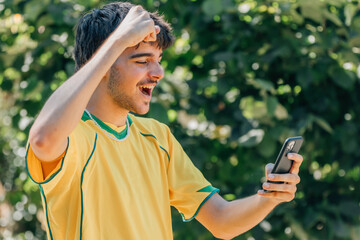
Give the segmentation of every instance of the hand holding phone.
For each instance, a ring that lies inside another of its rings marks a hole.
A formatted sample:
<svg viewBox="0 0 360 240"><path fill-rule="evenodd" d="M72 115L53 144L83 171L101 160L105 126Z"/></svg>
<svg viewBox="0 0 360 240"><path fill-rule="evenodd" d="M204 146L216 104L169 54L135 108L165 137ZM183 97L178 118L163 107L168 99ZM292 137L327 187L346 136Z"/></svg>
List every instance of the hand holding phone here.
<svg viewBox="0 0 360 240"><path fill-rule="evenodd" d="M293 161L288 159L287 156L288 153L298 153L303 142L303 138L300 136L296 136L298 137L291 137L285 140L285 141L276 160L272 173L289 173Z"/></svg>
<svg viewBox="0 0 360 240"><path fill-rule="evenodd" d="M285 141L276 160L275 164L271 172L272 173L276 174L280 174L289 173L291 169L293 162L293 161L288 159L287 156L288 153L298 153L303 142L303 138L300 136L296 136L298 137L291 137L285 140ZM267 182L278 183L284 183L282 182L269 181ZM266 192L270 192L272 191L263 190Z"/></svg>

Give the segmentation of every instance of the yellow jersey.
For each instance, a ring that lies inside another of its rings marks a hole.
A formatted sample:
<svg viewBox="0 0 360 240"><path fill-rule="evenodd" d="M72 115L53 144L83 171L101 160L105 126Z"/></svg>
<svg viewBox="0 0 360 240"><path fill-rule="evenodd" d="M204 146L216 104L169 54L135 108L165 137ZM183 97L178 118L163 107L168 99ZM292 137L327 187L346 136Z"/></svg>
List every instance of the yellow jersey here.
<svg viewBox="0 0 360 240"><path fill-rule="evenodd" d="M153 119L137 117L129 114L127 118L127 124L121 128L109 123L105 123L88 112L84 112L82 119L68 138L68 146L57 165L48 176L44 177L42 164L33 152L31 146L27 146L26 165L30 178L39 186L46 218L48 239L54 240L79 239L127 239L173 239L170 206L175 207L181 214L184 221L190 221L195 217L201 207L218 189L212 187L190 160L167 126Z"/></svg>

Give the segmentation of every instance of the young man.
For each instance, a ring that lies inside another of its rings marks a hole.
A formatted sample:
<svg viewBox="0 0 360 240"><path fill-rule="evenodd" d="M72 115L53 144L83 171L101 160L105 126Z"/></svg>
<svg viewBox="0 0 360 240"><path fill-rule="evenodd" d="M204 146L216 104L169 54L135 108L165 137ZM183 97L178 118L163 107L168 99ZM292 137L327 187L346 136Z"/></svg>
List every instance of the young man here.
<svg viewBox="0 0 360 240"><path fill-rule="evenodd" d="M177 208L186 222L195 218L217 237L229 239L248 230L257 224L279 203L292 200L296 191L296 184L300 181L298 173L302 158L299 154L293 154L288 157L295 161L290 174L272 175L271 180L287 182L284 184L264 184L264 188L273 192L259 191L256 195L230 202L225 201L194 166L166 126L154 120L133 116L129 111L139 114L148 113L152 90L163 76L164 72L160 64L163 50L173 43L170 25L155 13L149 13L139 6L134 6L129 3L111 3L86 15L78 22L75 51L76 73L54 92L45 104L30 131L26 164L30 176L40 187L46 218L48 239L172 239L172 231L170 206ZM272 169L272 165L267 165L266 173Z"/></svg>

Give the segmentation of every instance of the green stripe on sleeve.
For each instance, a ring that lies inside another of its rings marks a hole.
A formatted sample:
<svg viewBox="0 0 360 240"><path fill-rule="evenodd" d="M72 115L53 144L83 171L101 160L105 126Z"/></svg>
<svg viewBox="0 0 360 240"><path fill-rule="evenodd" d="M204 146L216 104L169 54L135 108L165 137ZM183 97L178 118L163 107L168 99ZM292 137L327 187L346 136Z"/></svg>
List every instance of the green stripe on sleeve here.
<svg viewBox="0 0 360 240"><path fill-rule="evenodd" d="M198 192L211 192L217 189L210 185L208 186L207 186L197 191Z"/></svg>
<svg viewBox="0 0 360 240"><path fill-rule="evenodd" d="M67 145L64 156L60 161L61 161L61 165L59 170L54 173L46 180L42 182L38 182L34 180L30 173L30 171L28 165L28 154L30 146L30 143L29 143L25 158L25 165L27 173L30 178L34 183L39 184L44 184L49 182L50 181L62 170L64 161L65 158L69 147L70 141L69 136L67 139ZM38 161L40 161L39 159Z"/></svg>
<svg viewBox="0 0 360 240"><path fill-rule="evenodd" d="M180 213L182 217L183 222L188 222L194 219L197 215L200 209L207 200L213 195L218 192L219 192L219 189L214 188L214 189L202 202L199 206L197 210L193 216L191 218L187 219L185 217L182 213Z"/></svg>

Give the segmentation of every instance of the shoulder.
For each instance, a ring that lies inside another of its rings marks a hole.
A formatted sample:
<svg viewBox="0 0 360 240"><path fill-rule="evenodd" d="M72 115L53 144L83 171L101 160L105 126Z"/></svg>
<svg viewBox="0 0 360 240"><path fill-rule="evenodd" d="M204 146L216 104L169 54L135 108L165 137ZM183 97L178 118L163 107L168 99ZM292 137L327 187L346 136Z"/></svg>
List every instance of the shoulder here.
<svg viewBox="0 0 360 240"><path fill-rule="evenodd" d="M154 132L163 131L168 131L169 127L165 124L160 122L159 121L152 118L141 117L133 115L134 114L129 114L130 117L133 122L139 130L148 131L156 131Z"/></svg>
<svg viewBox="0 0 360 240"><path fill-rule="evenodd" d="M93 125L94 125L91 121L87 120L80 120L80 121L77 125L72 133L72 135L78 136L84 138L93 138L93 137L96 132Z"/></svg>
<svg viewBox="0 0 360 240"><path fill-rule="evenodd" d="M133 123L139 132L143 135L152 135L157 139L161 141L161 139L165 139L164 140L168 139L170 133L170 129L167 125L156 120L151 118L141 117L130 114L129 115Z"/></svg>
<svg viewBox="0 0 360 240"><path fill-rule="evenodd" d="M76 150L77 152L82 153L86 155L87 153L93 149L95 140L97 136L97 132L96 132L94 124L90 121L86 119L81 119L76 126L69 136L69 147L70 147Z"/></svg>

